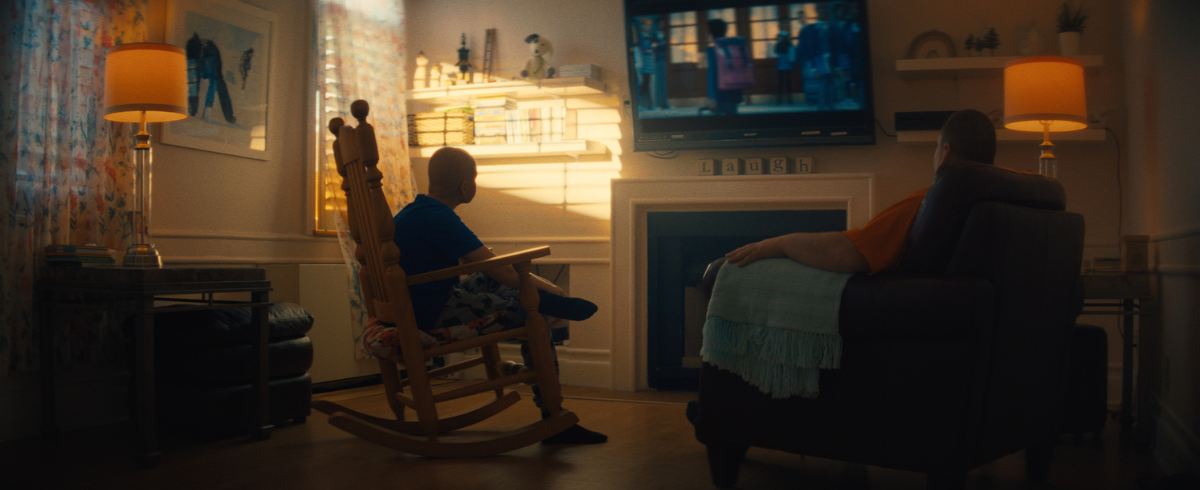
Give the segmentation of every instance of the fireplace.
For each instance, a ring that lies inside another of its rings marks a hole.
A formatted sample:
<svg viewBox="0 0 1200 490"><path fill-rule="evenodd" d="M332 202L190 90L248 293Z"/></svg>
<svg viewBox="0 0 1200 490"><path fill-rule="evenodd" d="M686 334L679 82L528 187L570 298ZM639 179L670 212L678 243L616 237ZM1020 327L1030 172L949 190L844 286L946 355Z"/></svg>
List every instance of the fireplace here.
<svg viewBox="0 0 1200 490"><path fill-rule="evenodd" d="M657 272L651 274L651 224L662 222L688 222L704 218L686 216L695 213L737 213L768 211L802 212L823 211L832 213L804 214L772 221L807 221L810 217L826 229L844 229L864 225L873 214L873 174L805 174L800 175L688 177L613 180L612 187L612 341L611 348L612 388L623 390L651 389L651 342L663 343L662 339L651 339L650 281L664 274ZM799 230L766 229L755 235L755 227L748 224L733 231L727 241L701 246L687 253L698 257L677 266L684 281L702 270L703 265L725 252L728 245ZM673 347L678 351L698 350L698 337L693 333L690 340L684 328L684 338L669 341L674 345L682 341L682 347ZM673 303L696 301L696 290L689 291L686 285L675 289ZM678 367L684 370L697 362L681 353ZM655 239L655 247L661 247L662 237ZM684 385L662 389L687 389Z"/></svg>
<svg viewBox="0 0 1200 490"><path fill-rule="evenodd" d="M659 390L698 391L702 331L706 310L700 283L706 266L713 260L742 245L775 236L796 232L815 232L845 230L846 210L749 210L743 211L647 212L647 372L649 387Z"/></svg>

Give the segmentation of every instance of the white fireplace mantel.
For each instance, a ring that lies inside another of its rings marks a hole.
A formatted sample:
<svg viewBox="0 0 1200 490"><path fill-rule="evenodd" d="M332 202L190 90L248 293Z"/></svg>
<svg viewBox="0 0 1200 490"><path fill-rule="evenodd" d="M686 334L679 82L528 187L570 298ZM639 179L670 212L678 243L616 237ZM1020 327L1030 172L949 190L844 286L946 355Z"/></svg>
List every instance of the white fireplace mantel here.
<svg viewBox="0 0 1200 490"><path fill-rule="evenodd" d="M847 228L863 226L874 213L874 174L794 174L796 175L684 177L668 178L621 179L612 181L612 275L613 333L611 357L614 389L630 391L649 389L646 364L647 326L647 212L732 211L843 209L847 211Z"/></svg>

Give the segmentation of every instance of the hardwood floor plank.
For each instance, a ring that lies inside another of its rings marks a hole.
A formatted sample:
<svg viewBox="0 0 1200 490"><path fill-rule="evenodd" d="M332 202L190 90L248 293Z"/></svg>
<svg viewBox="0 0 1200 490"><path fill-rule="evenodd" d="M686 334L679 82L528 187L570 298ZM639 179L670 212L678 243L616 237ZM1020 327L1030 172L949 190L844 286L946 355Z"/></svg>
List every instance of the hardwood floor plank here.
<svg viewBox="0 0 1200 490"><path fill-rule="evenodd" d="M580 416L581 425L608 435L608 443L589 446L530 446L495 457L461 460L420 458L398 453L356 438L329 425L324 414L315 413L303 424L278 427L268 441L250 442L242 438L201 444L175 440L165 441L161 466L142 471L135 466L127 424L64 434L57 445L38 438L0 444L3 488L198 489L285 488L291 490L347 488L464 489L707 489L711 487L704 447L694 439L692 427L684 418L685 403L696 396L692 393L622 392L564 386L565 406ZM857 465L754 448L748 454L739 485L742 489L924 489L926 479L921 474ZM1152 458L1122 447L1119 429L1112 423L1100 439L1085 435L1080 443L1066 436L1057 448L1049 482L1040 489L1130 489L1151 468ZM970 472L969 488L1003 490L1036 488L1024 481L1024 460L1020 452ZM358 388L323 395L357 410L382 416L390 414L380 389ZM515 429L540 416L524 392L521 402L472 430L499 431ZM487 393L458 402L469 404L485 400ZM458 381L438 388L453 389ZM451 406L446 409L453 412L465 407Z"/></svg>

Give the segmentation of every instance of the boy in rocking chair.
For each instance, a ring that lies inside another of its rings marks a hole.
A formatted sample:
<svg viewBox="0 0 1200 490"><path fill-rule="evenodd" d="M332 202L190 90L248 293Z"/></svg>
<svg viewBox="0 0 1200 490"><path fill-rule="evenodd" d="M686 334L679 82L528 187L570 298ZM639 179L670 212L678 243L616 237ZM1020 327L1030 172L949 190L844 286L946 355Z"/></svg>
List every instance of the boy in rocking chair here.
<svg viewBox="0 0 1200 490"><path fill-rule="evenodd" d="M428 163L429 189L401 210L394 218L395 232L394 240L400 251L400 265L409 276L458 265L462 262L475 262L495 256L460 219L454 211L457 206L471 202L475 196L477 171L474 159L464 150L447 147L436 151ZM461 282L456 278L412 286L409 290L418 328L436 337L468 338L522 326L526 315L518 299L518 275L511 265L471 275ZM565 297L562 289L541 277L531 275L540 297L538 312L549 317L580 321L590 317L598 310L596 305L584 299ZM576 425L546 440L542 444L592 444L606 442L607 436ZM525 364L533 365L528 344L523 342L521 351ZM541 408L540 392L536 384L533 388L535 403ZM509 369L521 369L520 365L511 365Z"/></svg>

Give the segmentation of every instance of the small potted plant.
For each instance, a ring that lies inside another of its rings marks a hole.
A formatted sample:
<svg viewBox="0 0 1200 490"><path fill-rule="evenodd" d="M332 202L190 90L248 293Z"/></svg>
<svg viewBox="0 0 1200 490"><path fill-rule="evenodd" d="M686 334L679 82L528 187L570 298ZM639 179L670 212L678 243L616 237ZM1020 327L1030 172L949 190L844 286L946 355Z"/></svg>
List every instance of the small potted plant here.
<svg viewBox="0 0 1200 490"><path fill-rule="evenodd" d="M1079 54L1079 48L1081 35L1086 25L1088 14L1084 13L1082 5L1072 10L1070 3L1063 3L1060 11L1057 17L1057 25L1061 54L1064 56L1075 56Z"/></svg>

